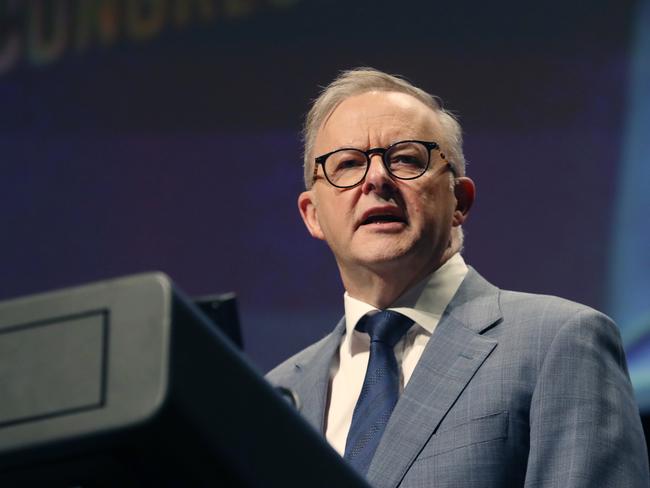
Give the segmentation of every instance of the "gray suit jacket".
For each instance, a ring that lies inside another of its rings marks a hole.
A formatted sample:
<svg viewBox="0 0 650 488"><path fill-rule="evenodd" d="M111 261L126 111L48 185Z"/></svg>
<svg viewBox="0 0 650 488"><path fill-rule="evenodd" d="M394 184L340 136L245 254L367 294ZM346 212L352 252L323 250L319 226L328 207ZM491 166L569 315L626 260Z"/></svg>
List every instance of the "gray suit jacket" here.
<svg viewBox="0 0 650 488"><path fill-rule="evenodd" d="M393 412L367 475L372 486L384 488L447 487L519 487L650 487L645 442L617 328L609 318L592 309L559 298L498 290L472 268L447 308ZM328 392L329 370L345 330L343 319L328 336L283 363L268 374L269 381L295 390L302 402L302 414L322 433Z"/></svg>

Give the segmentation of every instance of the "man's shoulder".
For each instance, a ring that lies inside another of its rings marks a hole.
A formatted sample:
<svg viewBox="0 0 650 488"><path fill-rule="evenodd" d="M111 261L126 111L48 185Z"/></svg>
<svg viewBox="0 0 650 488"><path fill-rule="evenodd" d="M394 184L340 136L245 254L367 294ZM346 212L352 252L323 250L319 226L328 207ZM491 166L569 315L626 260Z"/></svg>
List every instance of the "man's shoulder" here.
<svg viewBox="0 0 650 488"><path fill-rule="evenodd" d="M531 332L539 336L551 338L563 328L596 329L607 334L619 335L618 329L611 318L591 307L574 301L556 296L507 290L498 288L488 282L473 269L468 278L472 281L468 285L474 289L474 298L479 298L485 294L496 297L499 319L506 327L496 329L507 330L507 334L526 334ZM480 305L485 305L485 301L477 300Z"/></svg>
<svg viewBox="0 0 650 488"><path fill-rule="evenodd" d="M302 365L312 362L320 353L325 344L338 329L341 324L340 322L336 329L318 341L310 345L287 359L275 367L266 374L266 378L272 383L283 384L287 383L296 373L300 369Z"/></svg>
<svg viewBox="0 0 650 488"><path fill-rule="evenodd" d="M612 319L603 313L587 305L556 296L521 292L506 290L499 290L499 303L504 322L517 327L507 329L517 335L522 334L526 336L532 333L543 343L545 340L552 341L567 334L571 336L576 340L590 336L599 337L605 336L620 345L620 331Z"/></svg>
<svg viewBox="0 0 650 488"><path fill-rule="evenodd" d="M527 313L543 314L549 314L557 316L569 316L581 313L588 313L601 314L597 310L587 305L583 304L564 298L552 295L540 294L525 292L499 289L499 303L503 311L511 313L514 311L521 310Z"/></svg>
<svg viewBox="0 0 650 488"><path fill-rule="evenodd" d="M499 303L504 316L524 316L530 319L554 320L571 319L572 317L587 316L596 316L611 321L611 319L601 312L587 305L557 296L531 293L499 289Z"/></svg>

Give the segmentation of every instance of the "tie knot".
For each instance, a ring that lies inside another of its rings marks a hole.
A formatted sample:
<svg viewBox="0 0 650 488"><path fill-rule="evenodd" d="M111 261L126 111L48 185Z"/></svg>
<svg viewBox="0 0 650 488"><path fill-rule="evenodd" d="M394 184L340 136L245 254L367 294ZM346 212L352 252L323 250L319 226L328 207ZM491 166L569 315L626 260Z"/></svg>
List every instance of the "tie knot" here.
<svg viewBox="0 0 650 488"><path fill-rule="evenodd" d="M413 323L411 319L399 313L389 310L384 310L372 315L367 315L362 318L357 326L357 330L368 333L372 342L382 342L387 344L393 348L409 329Z"/></svg>

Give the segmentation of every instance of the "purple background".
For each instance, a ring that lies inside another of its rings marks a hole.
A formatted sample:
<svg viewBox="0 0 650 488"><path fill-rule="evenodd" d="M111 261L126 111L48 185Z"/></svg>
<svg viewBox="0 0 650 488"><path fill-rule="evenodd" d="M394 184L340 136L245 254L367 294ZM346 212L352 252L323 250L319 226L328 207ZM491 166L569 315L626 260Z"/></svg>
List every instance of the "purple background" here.
<svg viewBox="0 0 650 488"><path fill-rule="evenodd" d="M253 361L264 370L326 333L342 315L342 290L333 259L324 245L310 239L299 217L295 201L301 189L300 123L310 100L339 70L364 64L407 76L415 84L442 97L449 108L458 113L465 131L468 172L478 185L478 198L466 228L466 260L499 287L559 295L605 309L611 239L624 122L633 2L592 2L587 10L557 0L531 6L512 1L500 5L459 2L453 5L408 1L397 4L377 2L296 1L286 8L273 7L273 2L250 2L250 13L236 18L221 17L180 30L167 27L147 42L136 43L124 38L112 46L76 53L72 49L50 65L35 66L24 58L0 78L0 299L147 270L164 270L189 294L235 291L239 296L246 348Z"/></svg>

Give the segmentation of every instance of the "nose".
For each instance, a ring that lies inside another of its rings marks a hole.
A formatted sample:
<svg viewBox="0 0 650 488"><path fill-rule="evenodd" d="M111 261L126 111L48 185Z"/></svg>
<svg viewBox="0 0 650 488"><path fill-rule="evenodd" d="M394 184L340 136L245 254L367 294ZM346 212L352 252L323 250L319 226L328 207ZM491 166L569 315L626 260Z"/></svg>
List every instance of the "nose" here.
<svg viewBox="0 0 650 488"><path fill-rule="evenodd" d="M362 191L366 194L373 191L383 198L389 197L395 192L396 188L395 182L385 166L381 154L372 154L370 157L370 162L367 174L362 184Z"/></svg>

